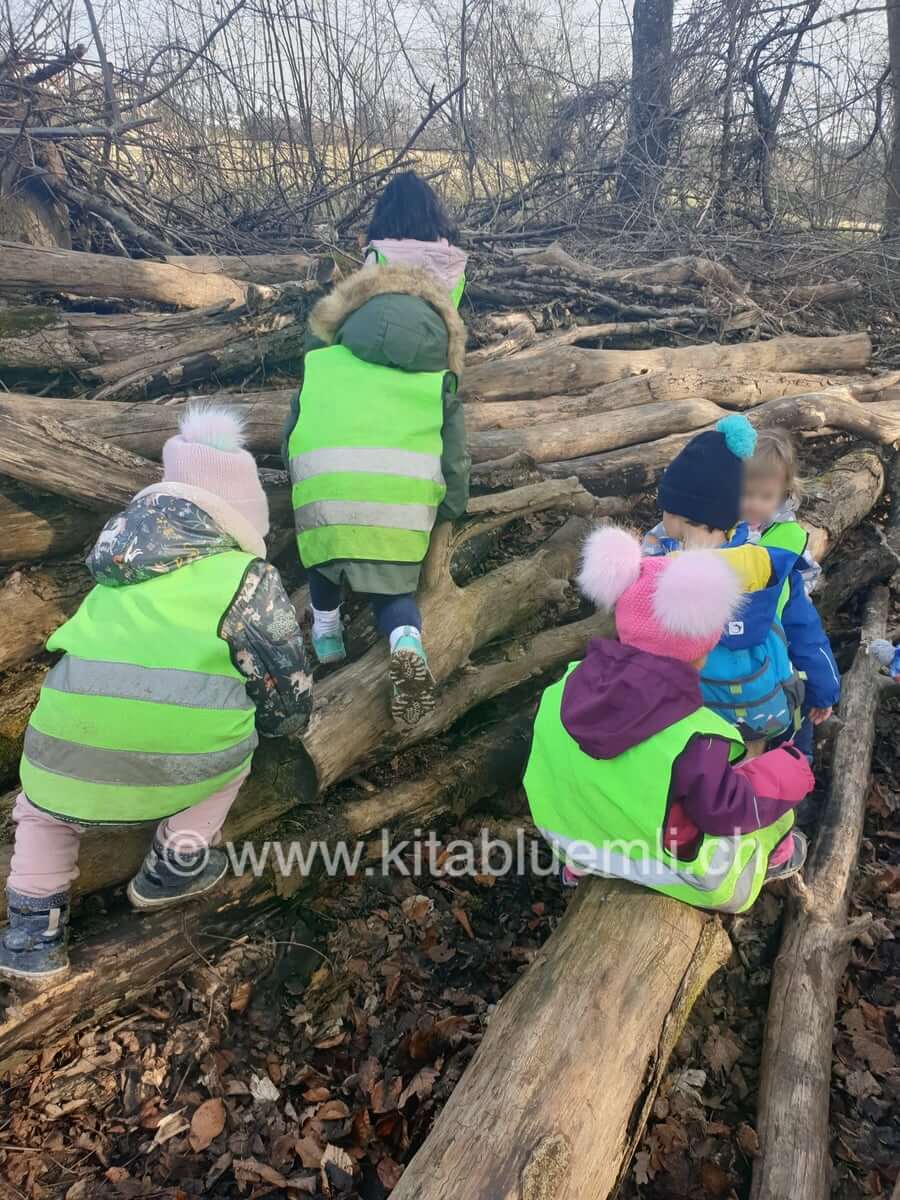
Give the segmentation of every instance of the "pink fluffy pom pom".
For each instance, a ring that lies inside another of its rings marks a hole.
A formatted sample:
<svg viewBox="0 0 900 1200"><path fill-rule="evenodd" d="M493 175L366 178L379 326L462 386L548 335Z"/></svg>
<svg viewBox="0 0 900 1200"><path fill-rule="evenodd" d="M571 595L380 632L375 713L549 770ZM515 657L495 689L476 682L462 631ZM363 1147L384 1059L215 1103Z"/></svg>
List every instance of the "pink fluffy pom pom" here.
<svg viewBox="0 0 900 1200"><path fill-rule="evenodd" d="M623 592L639 579L641 564L641 551L639 542L633 535L622 529L614 526L606 526L594 530L586 540L582 553L582 566L578 579L578 585L584 596L598 606L609 609L613 607Z"/></svg>
<svg viewBox="0 0 900 1200"><path fill-rule="evenodd" d="M703 638L721 631L740 606L742 595L742 583L736 572L716 552L699 550L684 552L673 557L659 576L653 599L654 614L662 627L669 633L690 638Z"/></svg>

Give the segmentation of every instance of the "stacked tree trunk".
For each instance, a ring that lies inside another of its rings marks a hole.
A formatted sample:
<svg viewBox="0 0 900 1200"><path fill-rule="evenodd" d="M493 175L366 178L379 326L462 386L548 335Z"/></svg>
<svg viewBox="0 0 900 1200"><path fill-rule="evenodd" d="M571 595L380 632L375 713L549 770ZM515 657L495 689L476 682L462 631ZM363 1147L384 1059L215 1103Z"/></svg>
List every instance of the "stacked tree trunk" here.
<svg viewBox="0 0 900 1200"><path fill-rule="evenodd" d="M702 259L679 259L628 272L601 272L552 247L475 277L469 292L477 306L507 306L471 319L481 338L463 383L475 492L464 520L435 530L420 593L429 660L441 691L436 711L411 733L398 734L389 723L387 652L361 617L350 629L351 662L316 682L314 718L304 738L264 744L226 829L231 839L258 836L288 815L308 840L336 832L361 838L386 825L415 826L448 806L516 778L534 692L611 622L580 607L570 583L591 521L626 511L687 439L735 409L759 425L785 425L810 437L842 431L849 442L804 515L820 557L871 510L885 485L879 447L900 438L898 377L869 375L871 347L866 334L728 342L707 338L747 327L759 304L723 269ZM241 410L273 504L273 547L289 546L290 492L277 458L310 305L345 263L301 254L137 262L0 244L0 421L0 767L11 807L20 742L49 660L42 648L48 634L75 609L91 584L82 557L107 517L160 475L161 445L175 431L188 389ZM545 1058L558 1092L561 1105L528 1124L529 1142L515 1121L489 1123L506 1141L501 1184L487 1169L473 1196L519 1195L517 1179L533 1180L521 1195L569 1197L602 1194L580 1173L591 1168L580 1148L595 1141L590 1096L606 1095L603 1188L611 1188L633 1146L677 1027L727 943L718 925L645 893L588 891L549 948L542 976L529 974L502 1015L494 1045L526 1018L547 1029L569 1029L541 986L578 957L577 945L601 920L608 943L626 947L639 932L649 956L640 986L657 997L653 1007L623 999L615 970L606 978L602 1021L584 989L599 985L589 957L576 980L578 1035L589 1042L621 1027L631 1039L581 1077L571 1054ZM82 950L75 975L39 998L20 998L0 1026L0 1062L30 1051L84 1015L114 1005L194 951L201 924L234 922L236 901L254 911L302 881L242 878L183 923L153 916L141 939L128 938L129 922L116 923ZM322 806L328 787L445 730L478 704L515 690L516 703L505 722L487 726L470 752L457 746L452 764L337 812ZM80 891L112 887L129 878L145 849L146 830L91 831L83 838ZM426 1146L419 1176L412 1170L401 1186L409 1196L431 1197L458 1169L452 1145L461 1145L449 1105L447 1124ZM489 1042L473 1065L472 1096L494 1094ZM512 1065L514 1078L532 1078L530 1042ZM626 1088L620 1078L628 1063L636 1066ZM546 307L561 298L549 330ZM9 863L9 828L0 861Z"/></svg>

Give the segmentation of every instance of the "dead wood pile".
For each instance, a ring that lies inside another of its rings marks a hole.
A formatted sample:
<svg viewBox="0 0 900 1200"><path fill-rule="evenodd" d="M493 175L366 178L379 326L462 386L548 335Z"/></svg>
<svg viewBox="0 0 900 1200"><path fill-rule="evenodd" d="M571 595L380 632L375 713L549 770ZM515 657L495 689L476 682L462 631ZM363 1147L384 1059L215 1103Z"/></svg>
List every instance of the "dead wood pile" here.
<svg viewBox="0 0 900 1200"><path fill-rule="evenodd" d="M900 376L871 374L872 345L865 333L769 336L763 300L716 263L690 256L627 271L602 271L554 247L476 265L469 291L473 347L464 384L475 487L465 520L436 530L420 593L430 660L442 691L437 710L415 733L399 737L388 722L386 654L361 614L350 625L351 663L317 682L315 718L304 740L264 745L228 825L231 838L257 836L289 815L308 839L342 830L362 838L387 825L406 828L446 803L452 776L433 771L418 789L381 792L354 812L321 810L327 788L452 726L473 708L512 692L506 716L515 722L547 675L581 653L590 635L609 631L609 621L580 607L571 585L581 542L593 519L630 511L684 441L731 410L744 410L756 425L784 425L810 438L839 435L845 443L803 515L820 558L871 511L885 487L881 448L900 439ZM203 394L241 407L271 495L273 557L292 570L289 492L277 455L309 306L351 262L329 255L287 254L226 258L134 260L3 244L0 255L0 589L0 774L13 789L22 735L49 661L42 643L77 606L89 586L83 552L109 515L160 474L159 457L188 394ZM107 1010L189 956L198 920L233 924L235 899L259 907L300 882L243 879L190 927L161 919L151 939L131 939L117 925L95 943L72 978L41 1001L16 1004L0 1027L0 1060L9 1061L97 1009ZM691 919L668 974L674 985L634 1036L652 1060L688 1011L705 977L721 959L721 929ZM90 892L122 883L138 865L146 837L133 831L94 831L84 838L79 888ZM492 714L473 757L458 769L472 793L516 772L510 728ZM631 1108L646 1114L653 1093L642 1076L609 1107L609 1187L619 1176L641 1132ZM610 938L672 924L660 900L630 896L602 910ZM581 901L551 952L565 956L578 930L594 923L599 894ZM542 1009L538 981L518 993L520 1008L563 1030L555 1008ZM885 571L884 558L875 556L869 576L841 584L843 598ZM448 1171L441 1140L455 1137L450 1119L429 1152ZM615 1026L629 1015L612 1005L603 1019ZM593 1037L595 1012L584 1010L584 1037ZM807 303L839 301L835 289ZM487 1075L470 1080L471 1087L492 1087ZM562 1126L547 1119L546 1137ZM298 576L296 602L306 598Z"/></svg>

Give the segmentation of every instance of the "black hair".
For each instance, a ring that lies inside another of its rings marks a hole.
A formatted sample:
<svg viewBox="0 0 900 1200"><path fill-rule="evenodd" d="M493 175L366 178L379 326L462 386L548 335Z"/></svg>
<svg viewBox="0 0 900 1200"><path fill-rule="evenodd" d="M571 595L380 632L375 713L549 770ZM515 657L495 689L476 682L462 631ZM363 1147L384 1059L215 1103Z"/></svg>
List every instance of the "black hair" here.
<svg viewBox="0 0 900 1200"><path fill-rule="evenodd" d="M396 176L384 190L377 201L367 235L369 242L384 239L413 239L422 241L455 240L456 231L443 205L431 187L412 170Z"/></svg>

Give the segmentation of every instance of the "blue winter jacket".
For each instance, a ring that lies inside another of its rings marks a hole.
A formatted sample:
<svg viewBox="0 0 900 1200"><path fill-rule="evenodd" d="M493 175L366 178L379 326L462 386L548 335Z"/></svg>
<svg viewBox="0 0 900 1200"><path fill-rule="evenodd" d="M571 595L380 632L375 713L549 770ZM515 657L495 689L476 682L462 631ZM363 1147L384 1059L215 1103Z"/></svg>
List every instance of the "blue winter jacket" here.
<svg viewBox="0 0 900 1200"><path fill-rule="evenodd" d="M805 675L805 708L827 708L836 705L840 696L840 674L819 615L806 592L801 572L803 563L802 558L790 575L790 596L782 612L781 621L788 643L789 654L794 667Z"/></svg>

